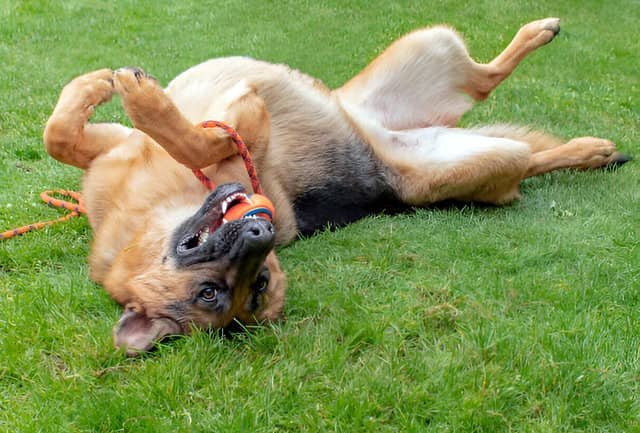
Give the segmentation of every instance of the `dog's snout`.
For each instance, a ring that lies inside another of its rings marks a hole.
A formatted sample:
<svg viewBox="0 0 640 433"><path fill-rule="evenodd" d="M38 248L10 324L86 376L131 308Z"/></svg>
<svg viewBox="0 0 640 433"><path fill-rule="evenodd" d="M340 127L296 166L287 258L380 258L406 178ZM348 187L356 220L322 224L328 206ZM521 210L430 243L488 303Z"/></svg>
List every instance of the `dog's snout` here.
<svg viewBox="0 0 640 433"><path fill-rule="evenodd" d="M244 240L255 246L262 246L271 245L274 241L274 232L272 224L265 219L260 218L246 223L242 235Z"/></svg>

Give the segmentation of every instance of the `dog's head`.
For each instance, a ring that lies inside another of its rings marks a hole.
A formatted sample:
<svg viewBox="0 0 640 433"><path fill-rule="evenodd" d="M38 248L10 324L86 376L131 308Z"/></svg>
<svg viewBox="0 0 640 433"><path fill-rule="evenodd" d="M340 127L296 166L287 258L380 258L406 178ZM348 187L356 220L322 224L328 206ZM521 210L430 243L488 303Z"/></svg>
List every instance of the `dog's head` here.
<svg viewBox="0 0 640 433"><path fill-rule="evenodd" d="M146 228L130 246L118 255L104 284L112 296L126 309L114 329L114 343L132 354L152 349L154 343L166 336L189 333L192 327L207 329L225 328L235 320L247 324L257 321L276 319L280 314L284 300L285 278L273 251L275 239L273 227L268 220L261 218L246 218L227 222L223 220L224 211L236 200L242 199L245 189L239 184L223 184L211 193L195 214L178 224L172 223L148 222ZM160 221L163 215L156 215Z"/></svg>

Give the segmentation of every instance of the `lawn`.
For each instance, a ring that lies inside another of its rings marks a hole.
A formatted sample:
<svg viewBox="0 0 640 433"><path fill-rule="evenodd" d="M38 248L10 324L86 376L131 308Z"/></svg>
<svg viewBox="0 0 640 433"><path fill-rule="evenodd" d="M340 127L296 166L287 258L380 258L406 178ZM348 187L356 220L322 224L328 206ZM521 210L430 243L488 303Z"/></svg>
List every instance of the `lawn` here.
<svg viewBox="0 0 640 433"><path fill-rule="evenodd" d="M86 262L91 235L85 218L0 243L0 432L329 432L640 432L640 161L614 171L558 172L523 182L523 200L509 207L436 206L401 215L371 217L338 231L321 233L278 251L289 280L286 321L229 338L203 333L165 343L152 355L130 360L112 349L110 331L121 310L88 276ZM640 3L636 1L452 1L217 1L54 1L4 0L0 4L0 231L34 221L55 218L59 213L38 202L38 191L56 187L79 188L80 172L48 158L41 142L42 129L63 85L78 74L103 67L140 66L165 83L184 69L210 57L239 54L286 63L338 87L393 40L416 27L446 22L461 30L475 59L488 61L505 46L522 23L547 16L562 17L562 32L553 43L530 56L489 99L463 118L463 124L510 122L532 125L565 137L592 135L612 138L624 152L640 156ZM117 99L97 112L96 119L127 123Z"/></svg>

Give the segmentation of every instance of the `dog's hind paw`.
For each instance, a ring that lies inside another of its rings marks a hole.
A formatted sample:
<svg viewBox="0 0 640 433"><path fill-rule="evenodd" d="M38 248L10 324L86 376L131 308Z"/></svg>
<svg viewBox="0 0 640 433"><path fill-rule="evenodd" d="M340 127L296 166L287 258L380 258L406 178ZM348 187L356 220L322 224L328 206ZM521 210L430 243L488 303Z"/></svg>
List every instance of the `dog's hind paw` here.
<svg viewBox="0 0 640 433"><path fill-rule="evenodd" d="M582 137L578 138L574 138L564 145L567 150L567 157L575 161L574 167L580 169L589 169L605 167L613 167L622 165L633 159L628 155L618 152L614 143L610 140L593 137Z"/></svg>
<svg viewBox="0 0 640 433"><path fill-rule="evenodd" d="M560 19L558 18L545 18L547 19L540 20L539 23L542 29L548 31L552 32L554 36L555 36L560 33Z"/></svg>
<svg viewBox="0 0 640 433"><path fill-rule="evenodd" d="M528 43L532 45L533 49L551 42L560 31L560 18L551 17L531 22L522 27L519 32L521 32L529 41Z"/></svg>

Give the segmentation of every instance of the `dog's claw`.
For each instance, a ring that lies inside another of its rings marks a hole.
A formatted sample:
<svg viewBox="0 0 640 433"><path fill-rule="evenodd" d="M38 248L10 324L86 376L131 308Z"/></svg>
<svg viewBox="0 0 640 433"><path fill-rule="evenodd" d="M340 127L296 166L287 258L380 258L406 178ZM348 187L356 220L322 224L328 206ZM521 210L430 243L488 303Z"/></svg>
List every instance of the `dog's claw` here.
<svg viewBox="0 0 640 433"><path fill-rule="evenodd" d="M552 32L553 32L554 36L558 35L559 34L561 30L560 23L560 19L558 18L551 18L547 20L546 21L543 28Z"/></svg>
<svg viewBox="0 0 640 433"><path fill-rule="evenodd" d="M144 70L138 67L132 67L128 66L119 69L115 71L115 74L121 73L127 71L131 72L138 82L142 79L148 77Z"/></svg>
<svg viewBox="0 0 640 433"><path fill-rule="evenodd" d="M145 77L146 75L144 71L141 68L137 67L127 67L124 69L127 69L131 71L138 82L140 81L140 79Z"/></svg>

